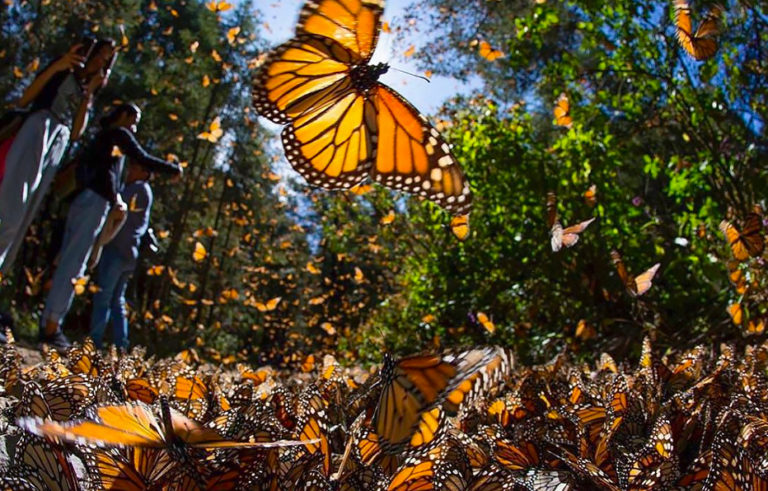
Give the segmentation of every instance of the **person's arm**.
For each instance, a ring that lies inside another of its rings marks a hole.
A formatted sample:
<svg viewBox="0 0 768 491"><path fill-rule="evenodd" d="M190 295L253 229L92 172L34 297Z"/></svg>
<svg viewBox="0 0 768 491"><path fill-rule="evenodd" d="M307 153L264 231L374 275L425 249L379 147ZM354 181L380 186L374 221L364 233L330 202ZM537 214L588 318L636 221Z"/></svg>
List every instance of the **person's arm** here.
<svg viewBox="0 0 768 491"><path fill-rule="evenodd" d="M73 125L70 137L70 141L73 142L79 139L82 135L86 127L90 110L95 92L103 85L104 76L98 75L92 78L87 88L73 120Z"/></svg>
<svg viewBox="0 0 768 491"><path fill-rule="evenodd" d="M17 106L21 108L25 107L37 98L42 90L55 74L65 70L70 70L85 62L85 58L77 53L81 45L74 45L70 51L52 63L41 73L36 77L17 102Z"/></svg>
<svg viewBox="0 0 768 491"><path fill-rule="evenodd" d="M143 149L129 130L125 128L120 128L120 131L115 132L115 143L126 156L141 164L150 171L174 175L181 174L181 168L179 164L171 162L152 156Z"/></svg>

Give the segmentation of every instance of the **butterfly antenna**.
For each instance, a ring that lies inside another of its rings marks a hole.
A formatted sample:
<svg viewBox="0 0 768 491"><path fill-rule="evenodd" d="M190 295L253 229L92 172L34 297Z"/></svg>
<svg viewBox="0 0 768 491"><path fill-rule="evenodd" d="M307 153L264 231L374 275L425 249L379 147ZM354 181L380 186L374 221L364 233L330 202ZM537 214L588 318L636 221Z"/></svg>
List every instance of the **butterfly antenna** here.
<svg viewBox="0 0 768 491"><path fill-rule="evenodd" d="M389 69L393 70L418 78L422 79L429 83L431 82L429 78L426 77L421 75L415 74L414 73L402 70L392 67Z"/></svg>

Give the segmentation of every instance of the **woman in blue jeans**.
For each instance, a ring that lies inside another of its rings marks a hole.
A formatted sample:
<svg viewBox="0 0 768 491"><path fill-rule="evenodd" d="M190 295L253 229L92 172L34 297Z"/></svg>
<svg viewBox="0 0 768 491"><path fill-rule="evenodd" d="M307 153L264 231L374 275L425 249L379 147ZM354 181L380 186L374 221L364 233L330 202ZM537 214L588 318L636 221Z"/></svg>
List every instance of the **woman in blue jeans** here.
<svg viewBox="0 0 768 491"><path fill-rule="evenodd" d="M97 279L98 292L94 295L90 335L98 348L101 348L106 326L111 319L113 327L113 343L119 348L127 349L129 344L128 335L128 324L125 306L125 294L128 282L135 268L140 252L142 238L148 230L153 197L152 189L149 182L152 175L151 170L135 161L128 166L125 180L126 184L121 194L123 201L128 204L127 218L121 228L103 248L100 256ZM104 230L97 246L97 250L101 245L103 237L108 230ZM99 255L98 249L93 255Z"/></svg>
<svg viewBox="0 0 768 491"><path fill-rule="evenodd" d="M0 272L9 272L23 241L26 233L52 181L69 142L79 139L88 124L88 116L95 93L108 82L110 61L114 54L114 41L103 40L96 43L87 59L82 54L81 45L75 45L64 55L53 62L38 75L17 102L18 108L29 107L30 111L17 133L4 144L8 146L4 159L5 173L0 182Z"/></svg>
<svg viewBox="0 0 768 491"><path fill-rule="evenodd" d="M177 163L168 162L148 154L138 143L133 135L141 116L140 110L134 104L121 104L101 120L102 129L84 151L80 165L84 166L87 183L85 189L76 196L69 209L58 265L54 274L41 319L40 341L61 348L68 347L70 343L61 330L61 324L71 305L74 294L73 282L84 275L88 258L109 214L111 220L119 221L126 215L128 207L121 198L119 192L123 155L155 171L179 174L181 170Z"/></svg>

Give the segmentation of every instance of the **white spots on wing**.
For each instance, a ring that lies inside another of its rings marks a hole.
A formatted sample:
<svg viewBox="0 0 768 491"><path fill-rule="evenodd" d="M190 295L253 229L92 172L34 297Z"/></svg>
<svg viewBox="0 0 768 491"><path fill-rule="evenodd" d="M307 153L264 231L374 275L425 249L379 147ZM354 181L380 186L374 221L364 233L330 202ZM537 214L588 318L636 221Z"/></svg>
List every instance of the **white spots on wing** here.
<svg viewBox="0 0 768 491"><path fill-rule="evenodd" d="M430 173L430 177L432 181L441 181L442 179L442 170L439 168L434 168Z"/></svg>
<svg viewBox="0 0 768 491"><path fill-rule="evenodd" d="M438 161L438 165L441 167L447 167L453 163L454 162L453 158L449 155L443 155Z"/></svg>

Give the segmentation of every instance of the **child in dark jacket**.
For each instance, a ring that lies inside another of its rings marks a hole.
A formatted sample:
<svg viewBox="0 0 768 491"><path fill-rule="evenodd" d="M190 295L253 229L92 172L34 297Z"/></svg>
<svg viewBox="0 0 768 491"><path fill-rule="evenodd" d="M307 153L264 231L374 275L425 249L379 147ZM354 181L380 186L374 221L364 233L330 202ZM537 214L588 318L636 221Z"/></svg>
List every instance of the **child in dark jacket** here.
<svg viewBox="0 0 768 491"><path fill-rule="evenodd" d="M125 306L125 294L128 282L136 266L139 257L142 238L148 230L153 197L150 181L152 174L151 170L138 162L131 162L128 167L126 177L126 184L121 193L122 200L128 204L127 218L117 233L106 244L101 252L98 267L97 284L98 290L94 296L90 335L98 348L102 348L102 342L106 325L111 320L113 327L113 343L120 348L127 349L129 344L128 335L128 324ZM101 247L105 230L96 248Z"/></svg>

